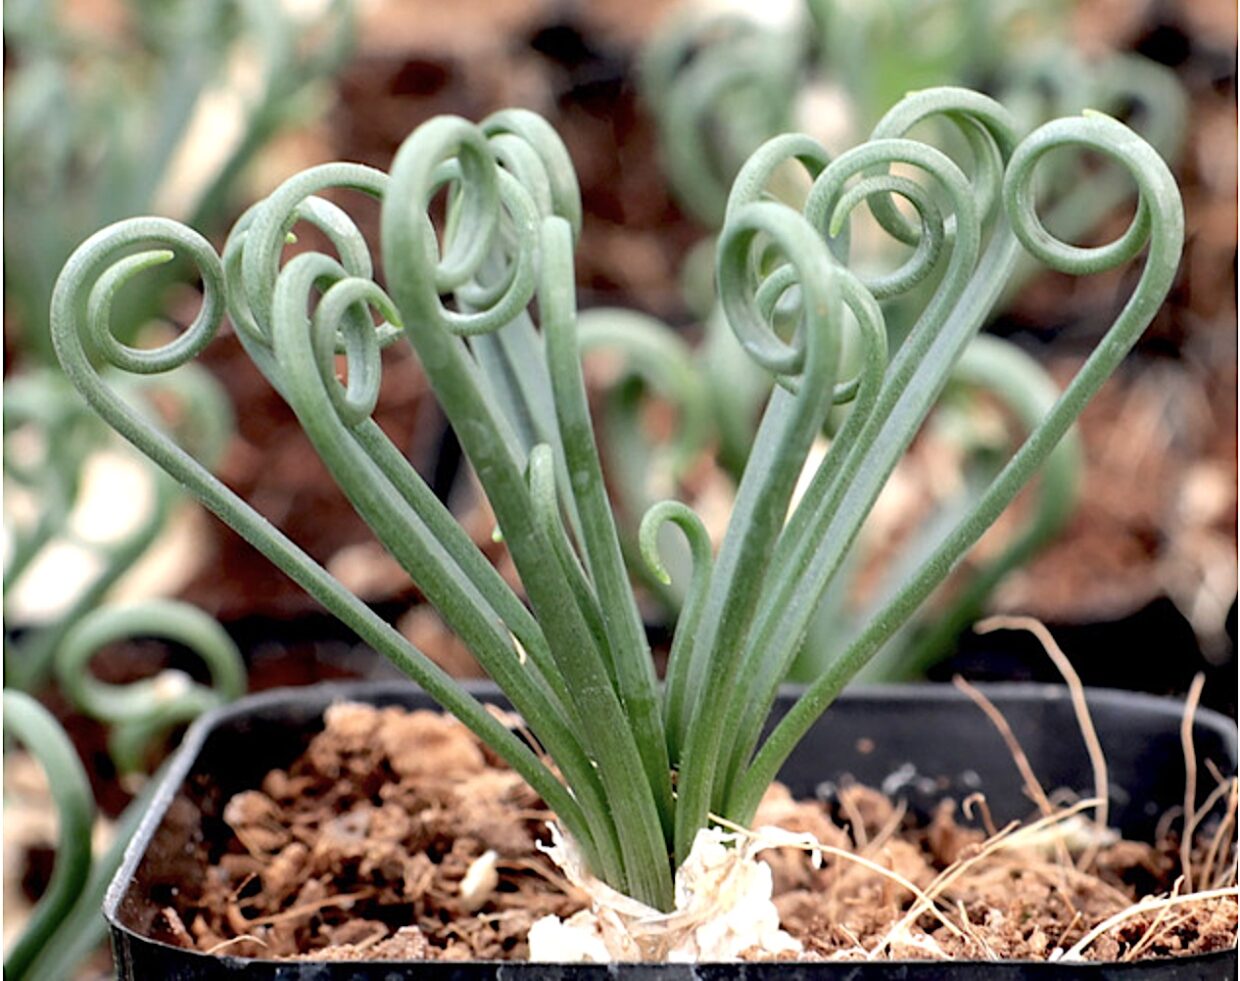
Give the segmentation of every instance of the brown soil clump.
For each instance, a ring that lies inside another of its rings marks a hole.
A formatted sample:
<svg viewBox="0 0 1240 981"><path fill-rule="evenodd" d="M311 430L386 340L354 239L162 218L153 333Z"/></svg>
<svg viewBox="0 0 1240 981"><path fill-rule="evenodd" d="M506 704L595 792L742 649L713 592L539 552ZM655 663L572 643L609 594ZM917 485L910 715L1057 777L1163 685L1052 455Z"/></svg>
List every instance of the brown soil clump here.
<svg viewBox="0 0 1240 981"><path fill-rule="evenodd" d="M201 950L264 958L311 957L315 959L500 959L525 957L525 937L534 919L547 914L567 915L582 906L537 847L552 815L523 780L499 762L459 723L434 713L344 703L327 711L325 729L288 770L271 771L258 789L235 794L223 815L235 838L210 866L198 901L175 911L186 928L169 932Z"/></svg>
<svg viewBox="0 0 1240 981"><path fill-rule="evenodd" d="M343 703L327 711L325 729L289 769L270 771L259 788L234 795L224 810L233 840L215 844L200 894L183 888L178 907L163 911L161 934L182 946L249 957L329 960L524 959L530 925L545 914L567 917L586 903L539 848L552 815L534 792L457 721L435 713ZM927 821L917 821L902 805L865 786L842 787L831 802L794 800L787 789L776 784L763 802L754 824L809 833L826 848L820 868L806 851L788 848L765 851L784 928L803 942L807 960L860 958L875 950L890 958L1046 959L1086 938L1090 930L1153 891L1169 893L1181 871L1178 844L1171 835L1157 847L1123 840L1103 846L1087 870L1062 859L1093 826L1078 814L995 832L983 804L969 807L973 817L963 823L949 800ZM1113 960L1207 952L1235 945L1237 904L1234 893L1212 900L1140 912L1088 942L1084 957ZM1234 885L1234 855L1210 827L1194 864L1199 889Z"/></svg>

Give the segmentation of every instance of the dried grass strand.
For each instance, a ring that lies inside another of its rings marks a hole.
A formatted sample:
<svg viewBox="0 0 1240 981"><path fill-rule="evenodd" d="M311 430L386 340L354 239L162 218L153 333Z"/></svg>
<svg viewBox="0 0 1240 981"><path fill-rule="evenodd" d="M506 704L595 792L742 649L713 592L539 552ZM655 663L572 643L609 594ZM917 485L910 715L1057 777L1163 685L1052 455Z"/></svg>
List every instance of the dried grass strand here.
<svg viewBox="0 0 1240 981"><path fill-rule="evenodd" d="M1185 891L1189 893L1193 891L1194 880L1192 868L1192 847L1197 818L1196 805L1197 781L1197 768L1195 744L1193 738L1193 722L1205 681L1205 674L1199 672L1193 679L1188 693L1180 730L1185 766L1184 824L1180 847L1181 868L1185 883Z"/></svg>
<svg viewBox="0 0 1240 981"><path fill-rule="evenodd" d="M974 930L963 901L957 899L956 908L961 921L962 928L984 953L987 960L994 961L1000 959L998 955L981 934Z"/></svg>
<svg viewBox="0 0 1240 981"><path fill-rule="evenodd" d="M1082 919L1082 914L1077 909L1068 923L1060 932L1055 944L1055 948L1061 948L1065 939Z"/></svg>
<svg viewBox="0 0 1240 981"><path fill-rule="evenodd" d="M1107 761L1095 728L1085 695L1084 687L1077 672L1046 626L1036 618L1025 616L992 616L975 625L975 633L983 634L1002 629L1024 630L1033 635L1064 680L1090 761L1094 779L1094 795L1102 801L1095 815L1097 838L1086 847L1075 866L1079 869L1086 869L1092 865L1104 840L1109 821L1109 790Z"/></svg>
<svg viewBox="0 0 1240 981"><path fill-rule="evenodd" d="M1134 917L1168 906L1178 906L1190 903L1204 902L1240 896L1240 890L1234 886L1220 889L1215 889L1169 897L1155 897L1140 901L1113 915L1095 926L1057 960L1070 962L1082 960L1081 954L1097 939L1116 926Z"/></svg>
<svg viewBox="0 0 1240 981"><path fill-rule="evenodd" d="M1129 962L1136 959L1156 938L1158 929L1174 908L1173 906L1167 905L1160 909L1141 938L1121 956L1120 961ZM1184 877L1179 875L1173 884L1169 897L1173 898L1179 895L1184 882Z"/></svg>
<svg viewBox="0 0 1240 981"><path fill-rule="evenodd" d="M212 956L229 947L244 941L254 942L264 948L268 948L268 944L258 937L250 934L243 934L222 941L207 949L204 953L208 956Z"/></svg>
<svg viewBox="0 0 1240 981"><path fill-rule="evenodd" d="M1005 743L1022 778L1027 794L1037 806L1044 818L1052 816L1055 810L1034 772L1028 758L1005 717L989 698L958 674L953 679L953 684L975 702L992 723ZM1065 845L1060 841L1056 846L1061 865L1075 867Z"/></svg>
<svg viewBox="0 0 1240 981"><path fill-rule="evenodd" d="M918 900L900 921L896 923L871 951L869 959L873 959L899 935L907 931L909 927L918 917L931 910L923 903L935 904L939 895L974 866L997 851L1018 845L1019 839L1030 837L1087 809L1097 805L1097 801L1089 797L1072 807L1046 816L1028 825L1022 826L1014 822L983 844L979 851L965 859L959 859L938 875L924 892L925 900Z"/></svg>
<svg viewBox="0 0 1240 981"><path fill-rule="evenodd" d="M869 841L863 818L852 797L843 787L837 797L840 806L849 822L851 829L850 834L857 852L866 851Z"/></svg>
<svg viewBox="0 0 1240 981"><path fill-rule="evenodd" d="M321 899L296 905L280 912L263 917L259 917L249 921L251 926L270 925L299 917L304 915L318 912L323 909L339 906L347 908L351 904L358 900L367 898L374 894L375 890L370 889L353 893L328 896Z"/></svg>
<svg viewBox="0 0 1240 981"><path fill-rule="evenodd" d="M973 819L973 808L976 807L981 818L987 837L993 837L999 832L994 823L987 799L982 792L977 791L965 797L961 803L961 809L966 818Z"/></svg>
<svg viewBox="0 0 1240 981"><path fill-rule="evenodd" d="M906 800L900 800L895 806L891 815L869 842L867 847L860 850L868 854L872 854L878 851L887 841L891 839L899 828L907 812L907 804Z"/></svg>
<svg viewBox="0 0 1240 981"><path fill-rule="evenodd" d="M957 675L953 677L953 685L973 700L993 724L1006 745L1021 776L1027 794L1036 805L1044 817L1053 815L1054 809L1033 770L1028 758L1005 717L987 696L961 676Z"/></svg>
<svg viewBox="0 0 1240 981"><path fill-rule="evenodd" d="M1231 848L1232 840L1229 836L1237 816L1237 808L1240 803L1240 782L1233 778L1229 783L1230 790L1224 815L1215 831L1207 850L1202 871L1203 882L1208 882L1212 888L1218 887L1228 874L1230 870L1225 867L1227 852ZM1216 863L1220 866L1216 872Z"/></svg>
<svg viewBox="0 0 1240 981"><path fill-rule="evenodd" d="M1168 808L1160 817L1155 827L1153 839L1156 843L1164 841L1169 837L1171 827L1183 814L1183 808L1181 804L1177 804Z"/></svg>

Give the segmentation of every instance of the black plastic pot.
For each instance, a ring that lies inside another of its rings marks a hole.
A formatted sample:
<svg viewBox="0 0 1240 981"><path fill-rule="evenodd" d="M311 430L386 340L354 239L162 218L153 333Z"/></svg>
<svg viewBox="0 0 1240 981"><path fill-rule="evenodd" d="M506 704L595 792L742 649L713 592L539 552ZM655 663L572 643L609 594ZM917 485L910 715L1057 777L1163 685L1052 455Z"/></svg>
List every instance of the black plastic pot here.
<svg viewBox="0 0 1240 981"><path fill-rule="evenodd" d="M803 979L1007 981L1011 979L1219 979L1236 977L1236 950L1186 958L1123 964L1061 964L1021 962L893 962L866 964L568 965L509 963L282 962L207 955L170 946L151 937L157 911L173 902L178 884L193 880L204 871L192 865L193 839L219 822L225 804L235 792L256 786L270 769L289 765L322 727L322 713L331 702L346 698L381 705L430 706L428 697L408 684L360 683L275 691L249 698L201 719L189 732L109 889L105 904L120 979L226 979L233 981L395 981L406 978L519 981L616 978L634 981L799 981ZM914 808L929 809L942 797L961 798L983 787L996 821L1027 817L1031 808L1006 748L982 713L953 688L922 685L851 691L820 720L780 775L797 795L812 796L846 775L906 797ZM1185 773L1179 734L1182 706L1176 702L1137 694L1092 690L1088 699L1107 759L1112 787L1112 823L1132 838L1150 838L1161 813L1183 800ZM1011 685L984 688L1008 720L1044 785L1090 791L1092 776L1066 691L1059 686ZM1196 717L1194 736L1199 766L1209 759L1227 773L1236 767L1235 723L1205 710ZM502 696L491 686L474 686L476 695L503 704Z"/></svg>

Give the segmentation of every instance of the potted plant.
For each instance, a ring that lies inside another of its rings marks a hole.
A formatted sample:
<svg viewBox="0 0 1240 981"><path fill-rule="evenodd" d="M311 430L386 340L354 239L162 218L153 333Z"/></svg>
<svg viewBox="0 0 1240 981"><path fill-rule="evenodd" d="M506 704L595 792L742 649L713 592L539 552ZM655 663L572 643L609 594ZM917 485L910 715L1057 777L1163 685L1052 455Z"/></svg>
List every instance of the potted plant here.
<svg viewBox="0 0 1240 981"><path fill-rule="evenodd" d="M591 429L577 336L571 249L581 215L571 161L551 129L534 113L509 109L474 125L454 116L433 119L408 137L388 174L350 163L317 167L293 177L237 221L220 257L202 236L175 222L150 217L111 225L83 243L61 274L53 301L53 335L64 369L99 413L422 687L530 785L557 817L569 865L627 903L665 912L679 902L674 876L717 831L707 830L712 815L743 825L751 821L771 780L847 682L911 614L1028 481L1155 313L1176 269L1182 234L1179 193L1159 156L1121 123L1097 114L1051 122L1022 139L1002 106L966 89L934 89L912 94L884 117L871 140L833 160L809 137L778 137L753 155L733 187L716 263L722 307L746 352L777 378L722 546L713 556L700 519L678 501L657 503L642 519L645 561L662 574L655 533L666 523L681 529L695 561L661 690L624 565ZM1024 249L1059 270L1084 275L1148 254L1134 293L1091 358L974 505L847 646L841 647L776 721L771 708L814 611L881 488ZM518 728L487 709L180 449L126 408L102 381L95 363L155 374L191 359L209 343L226 311L253 360L291 406L346 496L492 677L522 720ZM497 529L520 579L522 597L481 553L372 420L384 347L404 337L412 344L496 515ZM1093 149L1121 163L1140 187L1141 203L1132 227L1112 244L1088 250L1053 240L1035 216L1034 174L1041 157L1059 148ZM163 348L138 350L116 340L107 322L112 296L126 281L177 251L195 261L203 281L204 304L187 331ZM848 270L848 216L864 201L883 228L913 249L909 261L893 274L867 279ZM941 277L907 339L890 360L878 299L916 286L934 272ZM380 199L384 288L377 283L370 248L341 207L321 195L334 187ZM975 159L969 176L944 153L903 135L931 116L955 125ZM794 510L789 501L812 443L836 403L852 408ZM777 167L798 161L813 181L802 208L772 200L766 190ZM325 234L335 254L307 251L282 264L283 247L302 222ZM856 377L840 377L845 343L861 352ZM926 184L889 171L894 163L918 169ZM439 229L429 209L442 196L447 208Z"/></svg>

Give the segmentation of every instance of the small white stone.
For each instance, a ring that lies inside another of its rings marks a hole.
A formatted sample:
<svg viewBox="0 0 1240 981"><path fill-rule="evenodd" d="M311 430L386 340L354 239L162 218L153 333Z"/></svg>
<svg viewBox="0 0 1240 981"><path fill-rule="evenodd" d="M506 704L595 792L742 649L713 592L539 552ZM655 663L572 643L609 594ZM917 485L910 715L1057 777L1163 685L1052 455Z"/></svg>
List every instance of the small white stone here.
<svg viewBox="0 0 1240 981"><path fill-rule="evenodd" d="M482 906L493 893L499 882L497 866L498 854L493 850L488 850L471 863L459 886L459 897L461 905L469 912L474 912Z"/></svg>

